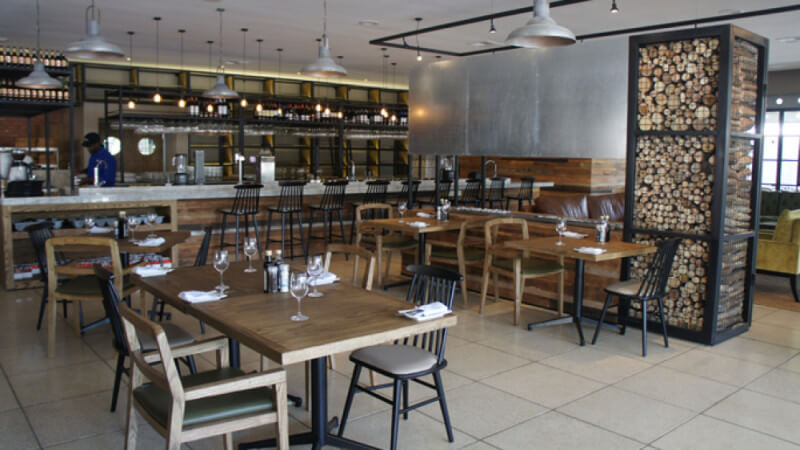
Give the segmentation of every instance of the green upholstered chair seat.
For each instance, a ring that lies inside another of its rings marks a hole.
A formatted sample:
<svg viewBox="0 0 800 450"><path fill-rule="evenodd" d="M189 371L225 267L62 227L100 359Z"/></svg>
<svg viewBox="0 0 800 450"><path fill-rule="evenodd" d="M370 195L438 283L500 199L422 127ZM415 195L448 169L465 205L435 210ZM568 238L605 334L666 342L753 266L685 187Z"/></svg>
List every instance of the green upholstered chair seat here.
<svg viewBox="0 0 800 450"><path fill-rule="evenodd" d="M457 260L457 249L449 247L438 247L434 246L431 250L431 257ZM484 257L484 249L471 247L466 247L464 250L464 257L466 261L471 261L482 260Z"/></svg>
<svg viewBox="0 0 800 450"><path fill-rule="evenodd" d="M56 294L61 294L77 296L102 296L97 278L92 275L87 275L69 279L55 289ZM125 291L134 286L132 282L126 279L123 285L123 290Z"/></svg>
<svg viewBox="0 0 800 450"><path fill-rule="evenodd" d="M257 388L248 390L186 402L184 414L184 427L220 420L231 419L236 417L268 412L275 409L272 390L267 388ZM152 384L145 384L135 389L133 393L134 397L141 407L162 426L166 428L171 402L170 393ZM217 382L245 375L240 369L228 367L186 376L181 378L184 389L203 384Z"/></svg>
<svg viewBox="0 0 800 450"><path fill-rule="evenodd" d="M388 235L383 237L382 247L390 249L412 247L418 244L415 239L400 235ZM366 244L374 246L376 243L375 238L371 236L364 236L360 241Z"/></svg>
<svg viewBox="0 0 800 450"><path fill-rule="evenodd" d="M521 271L523 275L533 275L557 272L564 268L556 262L535 258L523 258ZM509 271L513 271L513 260L503 258L501 259L493 259L492 264L495 267Z"/></svg>

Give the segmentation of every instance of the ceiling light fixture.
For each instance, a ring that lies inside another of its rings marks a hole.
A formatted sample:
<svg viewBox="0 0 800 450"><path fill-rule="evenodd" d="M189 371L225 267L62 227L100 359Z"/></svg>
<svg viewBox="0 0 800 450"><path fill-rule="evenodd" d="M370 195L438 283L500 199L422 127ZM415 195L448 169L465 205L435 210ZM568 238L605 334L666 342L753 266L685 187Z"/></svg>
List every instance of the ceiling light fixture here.
<svg viewBox="0 0 800 450"><path fill-rule="evenodd" d="M20 88L37 89L54 89L62 87L62 83L58 80L52 77L45 71L45 67L39 57L40 49L40 15L39 0L36 0L36 50L34 63L32 72L23 78L16 81L15 85Z"/></svg>
<svg viewBox="0 0 800 450"><path fill-rule="evenodd" d="M218 59L219 63L217 69L217 73L215 85L211 88L203 92L202 96L208 98L212 98L220 100L233 99L238 99L240 95L225 84L223 58L222 54L223 50L223 16L224 8L217 8L217 12L219 13L219 36Z"/></svg>
<svg viewBox="0 0 800 450"><path fill-rule="evenodd" d="M489 33L494 35L497 31L494 24L494 19L493 15L494 11L494 0L492 0L491 3L491 7L490 12L492 16L490 19L490 26Z"/></svg>
<svg viewBox="0 0 800 450"><path fill-rule="evenodd" d="M68 44L62 52L66 58L72 58L95 59L104 58L121 58L125 56L123 51L117 46L105 40L100 34L100 11L95 8L94 0L92 0L91 5L85 10L86 31L86 35L79 41Z"/></svg>
<svg viewBox="0 0 800 450"><path fill-rule="evenodd" d="M153 19L156 25L156 91L153 97L153 103L159 103L162 101L162 97L159 91L159 76L158 69L160 65L160 43L159 22L161 21L161 17L156 16Z"/></svg>
<svg viewBox="0 0 800 450"><path fill-rule="evenodd" d="M310 64L305 66L301 71L302 75L318 77L343 77L347 75L347 70L334 62L330 55L331 55L327 34L327 0L323 0L323 32L319 47L319 52L317 60Z"/></svg>
<svg viewBox="0 0 800 450"><path fill-rule="evenodd" d="M243 37L242 64L242 71L246 71L246 36L248 29L247 27L244 27L239 30L243 32ZM248 107L248 102L245 96L243 95L240 101L240 106L244 108Z"/></svg>
<svg viewBox="0 0 800 450"><path fill-rule="evenodd" d="M610 11L613 14L619 13L620 11L617 4L617 0L612 0L612 5Z"/></svg>
<svg viewBox="0 0 800 450"><path fill-rule="evenodd" d="M416 53L417 51L416 60L419 62L421 62L423 58L420 52L419 37L419 30L420 24L423 19L420 17L416 17L415 20L417 22L416 29L417 33L415 34L416 42L416 48L417 46Z"/></svg>
<svg viewBox="0 0 800 450"><path fill-rule="evenodd" d="M262 38L257 38L256 41L257 41L258 53L258 73L260 74L262 69L261 65L262 55L262 44L264 39ZM258 113L263 111L263 106L260 100L259 101L256 105L255 109Z"/></svg>
<svg viewBox="0 0 800 450"><path fill-rule="evenodd" d="M135 33L134 31L126 31L129 38L129 54L128 58L130 70L133 71L133 37ZM132 96L130 97L127 105L129 110L135 109L136 103Z"/></svg>
<svg viewBox="0 0 800 450"><path fill-rule="evenodd" d="M549 0L534 0L534 10L533 17L522 27L516 29L509 34L506 40L506 44L518 47L529 48L544 48L571 45L575 43L575 35L568 29L557 24L549 15Z"/></svg>
<svg viewBox="0 0 800 450"><path fill-rule="evenodd" d="M184 57L183 59L184 47L184 35L186 31L185 29L179 29L178 31L180 39L180 70L183 71ZM186 101L182 94L178 102L179 108L186 108Z"/></svg>

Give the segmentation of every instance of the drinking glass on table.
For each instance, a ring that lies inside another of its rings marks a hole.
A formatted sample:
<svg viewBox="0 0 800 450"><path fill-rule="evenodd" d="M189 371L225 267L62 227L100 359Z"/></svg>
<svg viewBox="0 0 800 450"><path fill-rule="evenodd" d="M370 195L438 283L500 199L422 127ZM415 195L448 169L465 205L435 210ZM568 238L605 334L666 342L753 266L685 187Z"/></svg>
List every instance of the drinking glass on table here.
<svg viewBox="0 0 800 450"><path fill-rule="evenodd" d="M128 216L127 219L128 224L130 232L130 239L129 239L131 243L135 243L137 242L134 236L134 233L135 229L139 222L137 217L133 216Z"/></svg>
<svg viewBox="0 0 800 450"><path fill-rule="evenodd" d="M230 286L224 285L223 275L224 271L228 269L230 263L229 260L228 250L217 250L214 255L214 259L213 266L220 274L220 284L216 287L221 297Z"/></svg>
<svg viewBox="0 0 800 450"><path fill-rule="evenodd" d="M155 213L148 213L146 216L146 220L147 222L150 226L150 233L147 237L148 239L152 238L156 238L158 237L154 232L154 226L157 220L158 215Z"/></svg>
<svg viewBox="0 0 800 450"><path fill-rule="evenodd" d="M397 207L400 218L404 217L405 212L407 209L407 203L405 202L399 202Z"/></svg>
<svg viewBox="0 0 800 450"><path fill-rule="evenodd" d="M244 252L248 259L249 266L243 272L251 273L256 271L252 264L252 259L257 252L258 247L257 242L255 238L247 238L244 243Z"/></svg>
<svg viewBox="0 0 800 450"><path fill-rule="evenodd" d="M302 273L292 273L290 280L290 294L297 300L298 306L298 311L296 315L291 316L291 321L303 321L308 320L308 317L302 314L301 309L301 301L308 293L308 278L306 274Z"/></svg>
<svg viewBox="0 0 800 450"><path fill-rule="evenodd" d="M563 246L564 244L562 240L563 233L567 230L566 224L566 220L564 218L560 218L555 228L555 229L559 236L559 240L557 241L555 245L559 246Z"/></svg>
<svg viewBox="0 0 800 450"><path fill-rule="evenodd" d="M313 286L313 291L309 293L309 297L320 297L324 295L317 290L317 286L316 285L319 279L319 276L324 273L324 268L321 255L315 255L311 257L311 258L309 263L307 267L307 273L311 278Z"/></svg>
<svg viewBox="0 0 800 450"><path fill-rule="evenodd" d="M95 227L95 218L93 217L86 217L84 220L84 225L88 231Z"/></svg>

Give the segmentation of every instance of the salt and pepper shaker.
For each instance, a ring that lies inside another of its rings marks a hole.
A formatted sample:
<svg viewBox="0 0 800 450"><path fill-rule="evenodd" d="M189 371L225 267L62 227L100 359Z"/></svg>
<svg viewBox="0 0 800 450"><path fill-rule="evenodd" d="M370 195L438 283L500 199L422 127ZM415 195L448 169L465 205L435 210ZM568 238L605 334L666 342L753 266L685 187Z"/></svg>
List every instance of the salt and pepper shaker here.
<svg viewBox="0 0 800 450"><path fill-rule="evenodd" d="M596 225L596 241L600 243L604 243L609 241L609 223L608 225L609 216L601 216L600 218L601 222Z"/></svg>

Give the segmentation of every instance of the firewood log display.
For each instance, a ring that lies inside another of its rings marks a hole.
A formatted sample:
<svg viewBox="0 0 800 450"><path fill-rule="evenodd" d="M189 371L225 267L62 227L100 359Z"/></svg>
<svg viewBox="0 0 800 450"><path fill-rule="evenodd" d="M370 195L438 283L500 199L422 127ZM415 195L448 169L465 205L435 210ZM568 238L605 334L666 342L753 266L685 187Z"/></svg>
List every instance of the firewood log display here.
<svg viewBox="0 0 800 450"><path fill-rule="evenodd" d="M643 131L658 131L715 130L717 123L717 113L720 63L718 38L698 38L698 39L659 43L644 46L639 49L638 118L639 129Z"/></svg>
<svg viewBox="0 0 800 450"><path fill-rule="evenodd" d="M720 301L718 306L717 325L717 330L723 330L743 321L743 312L746 299L746 291L745 287L747 271L748 239L735 241L726 241L723 245L723 253L720 282Z"/></svg>
<svg viewBox="0 0 800 450"><path fill-rule="evenodd" d="M728 155L728 171L724 231L726 235L746 233L752 231L752 221L751 192L753 188L752 175L753 151L753 143L749 139L731 138Z"/></svg>
<svg viewBox="0 0 800 450"><path fill-rule="evenodd" d="M754 126L757 113L758 83L758 51L757 47L741 39L736 39L733 48L733 59L730 119L731 131L738 132L744 132L749 130Z"/></svg>

